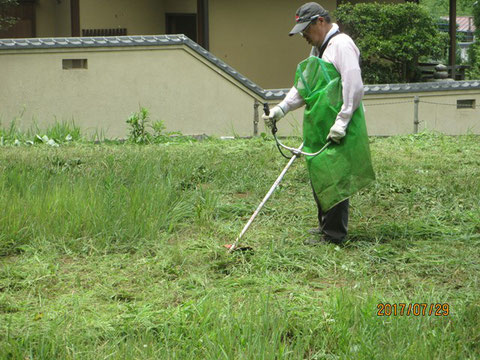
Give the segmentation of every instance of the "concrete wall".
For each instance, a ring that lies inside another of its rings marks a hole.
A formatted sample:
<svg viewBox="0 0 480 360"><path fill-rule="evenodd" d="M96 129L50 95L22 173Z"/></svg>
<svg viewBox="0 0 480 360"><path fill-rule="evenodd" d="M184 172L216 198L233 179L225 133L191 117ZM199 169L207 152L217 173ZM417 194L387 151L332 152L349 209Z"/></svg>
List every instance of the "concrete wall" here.
<svg viewBox="0 0 480 360"><path fill-rule="evenodd" d="M287 35L295 23L295 11L307 0L268 0L264 1L252 0L209 0L210 44L210 51L214 54L260 86L266 88L286 88L292 86L296 67L299 62L309 56L311 48L299 35L291 37ZM337 0L324 0L318 2L330 12L334 21L333 13L337 5ZM403 0L381 0L380 3L403 3Z"/></svg>
<svg viewBox="0 0 480 360"><path fill-rule="evenodd" d="M63 0L59 3L57 3L55 17L56 17L55 28L55 37L67 37L72 35L71 26L71 11L70 0ZM44 1L46 0L41 0Z"/></svg>
<svg viewBox="0 0 480 360"><path fill-rule="evenodd" d="M59 1L55 0L37 0L36 15L36 31L37 37L66 37L71 36L70 0L63 0Z"/></svg>
<svg viewBox="0 0 480 360"><path fill-rule="evenodd" d="M165 12L168 13L196 13L197 11L197 1L195 0L184 0L180 1L176 0L165 0Z"/></svg>
<svg viewBox="0 0 480 360"><path fill-rule="evenodd" d="M141 35L162 34L165 30L165 2L161 0L137 0L133 2L129 0L80 0L80 29L87 29L124 28L127 28L127 35Z"/></svg>
<svg viewBox="0 0 480 360"><path fill-rule="evenodd" d="M365 100L367 124L371 135L391 135L412 133L414 126L414 96L418 96L420 101L418 107L419 131L427 130L433 130L452 135L466 134L470 132L480 134L480 90L461 90L400 94L368 95ZM474 99L477 109L457 109L457 101L457 100Z"/></svg>
<svg viewBox="0 0 480 360"><path fill-rule="evenodd" d="M306 0L209 0L210 51L215 55L264 88L284 88L292 86L296 65L308 56L311 47L299 36L288 37L288 33L294 24L294 17L296 9L303 4ZM165 13L196 13L197 0L138 0L134 2L127 0L80 0L80 28L85 29L126 28L129 35L165 34ZM37 37L63 37L71 35L70 14L70 0L38 0L37 9ZM333 14L337 4L337 0L323 0L322 5ZM403 2L403 0L385 0L381 2Z"/></svg>
<svg viewBox="0 0 480 360"><path fill-rule="evenodd" d="M300 36L289 37L288 34L295 22L295 11L306 1L302 0L271 0L267 1L249 0L210 0L209 10L210 30L210 51L218 57L263 88L284 88L292 86L296 67L298 63L309 55L310 47ZM335 0L322 1L323 6L328 10L333 11L337 5Z"/></svg>
<svg viewBox="0 0 480 360"><path fill-rule="evenodd" d="M390 93L392 94L366 95L364 99L365 113L369 136L385 136L407 134L412 134L414 130L414 97L419 96L418 116L419 122L418 131L430 130L437 131L450 135L457 135L471 133L480 134L480 89L470 90L440 91L432 92L416 92L400 94ZM279 124L279 135L301 134L302 129L301 125L303 118L303 108L288 114ZM456 109L457 100L465 100L474 99L477 109ZM260 131L265 131L262 123Z"/></svg>
<svg viewBox="0 0 480 360"><path fill-rule="evenodd" d="M126 118L141 106L148 108L152 116L152 121L163 120L169 131L180 131L185 134L251 135L253 130L253 97L218 69L214 69L195 53L184 46L170 47L120 48L99 48L77 51L68 49L5 51L0 52L0 78L2 82L0 89L0 120L4 126L23 112L18 125L26 130L36 121L41 128L60 120L73 120L85 131L91 133L102 132L109 138L125 138L127 134ZM62 59L88 59L88 69L62 70Z"/></svg>
<svg viewBox="0 0 480 360"><path fill-rule="evenodd" d="M36 123L42 128L57 121L73 120L87 133L102 133L109 138L123 138L127 136L127 126L125 122L129 115L143 106L151 111L152 121L163 120L169 131L179 131L185 134L234 135L253 136L254 101L263 100L186 46L74 49L2 50L0 54L0 121L4 127L13 119L18 118L20 128L27 129ZM419 131L430 129L453 135L469 133L480 134L480 88L449 91L374 94L366 95L364 100L369 135L385 135L408 134L413 132L414 110L414 97L419 95ZM280 135L302 135L303 108L289 114L279 125ZM88 59L88 69L63 70L62 59ZM457 109L456 102L460 99L474 99L477 109ZM263 123L260 119L258 133L265 131ZM260 105L259 114L263 111Z"/></svg>
<svg viewBox="0 0 480 360"><path fill-rule="evenodd" d="M138 0L133 3L128 0L80 0L80 29L126 28L129 35L161 34L165 32L165 11L175 12L171 10L166 10L166 4L170 9L185 10L195 13L197 8L194 0L189 0L181 3L170 0L161 1L153 0ZM71 15L70 0L38 0L36 8L36 25L37 37L66 37L71 36ZM192 2L195 6L192 11Z"/></svg>
<svg viewBox="0 0 480 360"><path fill-rule="evenodd" d="M56 2L52 0L38 0L36 8L36 33L38 37L51 36L55 33L55 24L56 20L55 18L56 6Z"/></svg>

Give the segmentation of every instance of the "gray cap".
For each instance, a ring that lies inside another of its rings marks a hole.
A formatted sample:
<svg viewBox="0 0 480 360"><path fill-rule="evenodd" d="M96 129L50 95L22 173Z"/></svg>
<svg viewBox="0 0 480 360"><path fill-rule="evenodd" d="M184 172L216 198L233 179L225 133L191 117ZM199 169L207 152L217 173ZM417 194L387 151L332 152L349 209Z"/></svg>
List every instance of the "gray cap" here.
<svg viewBox="0 0 480 360"><path fill-rule="evenodd" d="M296 15L295 17L296 21L296 25L292 29L289 34L291 36L298 33L302 31L314 20L320 17L328 16L328 11L323 8L322 6L315 2L310 2L303 5L296 11Z"/></svg>

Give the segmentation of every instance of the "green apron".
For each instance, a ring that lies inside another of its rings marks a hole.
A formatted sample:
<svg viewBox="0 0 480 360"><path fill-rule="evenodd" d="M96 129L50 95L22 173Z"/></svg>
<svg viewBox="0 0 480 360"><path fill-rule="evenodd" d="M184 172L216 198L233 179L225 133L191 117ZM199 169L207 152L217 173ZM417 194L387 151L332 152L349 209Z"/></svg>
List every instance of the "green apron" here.
<svg viewBox="0 0 480 360"><path fill-rule="evenodd" d="M372 166L367 132L362 102L354 113L346 131L346 135L339 144L333 143L322 153L315 157L306 157L308 172L315 192L320 202L322 211L327 211L363 188L375 179L374 172ZM312 56L298 64L294 85L305 101L306 105L303 123L304 151L312 153L317 151L324 146L331 127L334 123L343 103L341 78L334 65L314 56Z"/></svg>

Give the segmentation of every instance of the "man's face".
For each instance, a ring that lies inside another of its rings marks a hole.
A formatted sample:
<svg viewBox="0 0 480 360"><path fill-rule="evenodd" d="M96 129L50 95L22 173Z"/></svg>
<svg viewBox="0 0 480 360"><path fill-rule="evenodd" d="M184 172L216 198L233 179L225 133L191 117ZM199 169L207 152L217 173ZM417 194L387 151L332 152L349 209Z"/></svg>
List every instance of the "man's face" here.
<svg viewBox="0 0 480 360"><path fill-rule="evenodd" d="M312 46L320 47L322 44L325 37L329 30L328 24L323 17L320 17L308 25L306 29L301 33L302 37Z"/></svg>

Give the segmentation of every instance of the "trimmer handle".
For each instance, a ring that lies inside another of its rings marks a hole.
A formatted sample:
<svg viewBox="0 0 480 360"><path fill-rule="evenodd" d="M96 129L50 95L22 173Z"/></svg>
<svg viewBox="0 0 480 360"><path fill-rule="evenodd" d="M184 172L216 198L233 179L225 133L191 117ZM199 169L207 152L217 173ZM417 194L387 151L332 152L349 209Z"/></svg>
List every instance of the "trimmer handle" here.
<svg viewBox="0 0 480 360"><path fill-rule="evenodd" d="M265 115L269 116L270 112L269 104L267 103L263 103L263 108Z"/></svg>
<svg viewBox="0 0 480 360"><path fill-rule="evenodd" d="M276 121L275 119L271 119L272 121L271 128L272 134L275 138L276 140L276 134L278 130L276 126ZM263 102L263 109L266 116L268 116L270 115L270 111L269 104L265 102L264 104ZM279 149L283 156L283 154L280 148ZM277 142L277 147L279 147L279 146Z"/></svg>

